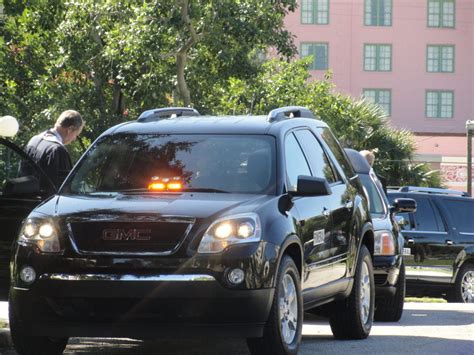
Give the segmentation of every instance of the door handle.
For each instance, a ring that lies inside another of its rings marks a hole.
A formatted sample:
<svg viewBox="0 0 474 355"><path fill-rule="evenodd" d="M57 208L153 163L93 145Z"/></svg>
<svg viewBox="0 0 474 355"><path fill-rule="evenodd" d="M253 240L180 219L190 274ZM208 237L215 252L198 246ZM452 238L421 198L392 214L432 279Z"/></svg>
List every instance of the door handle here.
<svg viewBox="0 0 474 355"><path fill-rule="evenodd" d="M326 217L329 217L330 213L329 209L328 209L325 207L324 206L322 214Z"/></svg>
<svg viewBox="0 0 474 355"><path fill-rule="evenodd" d="M353 202L352 200L348 200L345 205L346 208L348 209L352 209L353 207Z"/></svg>
<svg viewBox="0 0 474 355"><path fill-rule="evenodd" d="M447 240L445 241L447 245L453 245L454 244L452 240Z"/></svg>

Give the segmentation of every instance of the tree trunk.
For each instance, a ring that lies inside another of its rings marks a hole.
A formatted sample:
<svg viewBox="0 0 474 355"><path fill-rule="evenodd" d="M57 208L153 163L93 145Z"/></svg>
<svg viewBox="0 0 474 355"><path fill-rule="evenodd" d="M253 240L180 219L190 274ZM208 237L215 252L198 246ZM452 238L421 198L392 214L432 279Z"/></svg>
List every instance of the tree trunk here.
<svg viewBox="0 0 474 355"><path fill-rule="evenodd" d="M191 97L190 93L185 77L185 73L187 58L187 51L181 51L176 54L177 74L177 79L178 89L181 97L183 101L183 106L187 107L191 105Z"/></svg>

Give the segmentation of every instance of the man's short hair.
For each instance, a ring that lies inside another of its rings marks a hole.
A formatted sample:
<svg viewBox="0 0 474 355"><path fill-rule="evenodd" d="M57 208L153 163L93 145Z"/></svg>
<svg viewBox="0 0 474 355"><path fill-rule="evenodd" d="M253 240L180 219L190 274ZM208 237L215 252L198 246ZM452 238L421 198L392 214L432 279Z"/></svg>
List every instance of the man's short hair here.
<svg viewBox="0 0 474 355"><path fill-rule="evenodd" d="M67 111L62 112L60 116L58 118L55 124L55 127L69 128L80 129L84 124L85 123L80 114L80 113L74 110L65 110Z"/></svg>

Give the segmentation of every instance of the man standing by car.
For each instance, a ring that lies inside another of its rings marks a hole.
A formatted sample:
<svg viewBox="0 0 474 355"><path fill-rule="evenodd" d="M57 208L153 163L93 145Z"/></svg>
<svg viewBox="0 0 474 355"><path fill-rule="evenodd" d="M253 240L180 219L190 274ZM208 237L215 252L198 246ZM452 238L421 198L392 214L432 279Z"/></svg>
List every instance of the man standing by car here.
<svg viewBox="0 0 474 355"><path fill-rule="evenodd" d="M59 117L56 122L54 127L31 138L26 147L26 153L39 165L54 184L58 188L72 168L72 163L68 152L65 146L74 141L81 132L85 124L79 112L72 110L65 110ZM22 175L32 175L27 166L22 165ZM42 186L46 182L41 182Z"/></svg>

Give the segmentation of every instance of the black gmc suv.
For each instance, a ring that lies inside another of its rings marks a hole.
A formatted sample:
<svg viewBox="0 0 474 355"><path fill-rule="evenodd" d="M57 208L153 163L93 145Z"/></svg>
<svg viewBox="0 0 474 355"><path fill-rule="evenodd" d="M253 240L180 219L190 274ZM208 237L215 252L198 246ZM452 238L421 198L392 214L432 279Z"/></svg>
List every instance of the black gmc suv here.
<svg viewBox="0 0 474 355"><path fill-rule="evenodd" d="M396 214L403 212L407 213L416 211L416 203L413 199L405 198L396 198L390 206L382 184L365 158L356 150L345 148L347 155L367 192L370 212L374 229L374 277L376 290L375 301L375 321L400 321L403 311L406 285L405 278L405 265L403 261L404 240L396 220Z"/></svg>
<svg viewBox="0 0 474 355"><path fill-rule="evenodd" d="M164 119L162 110L148 111L137 120L113 127L100 136L78 162L58 193L33 210L23 223L13 249L9 310L12 339L19 354L62 353L70 336L179 337L183 335L221 335L247 338L250 351L256 354L296 354L300 343L304 310L331 303L330 324L335 338L367 338L372 325L374 310L374 286L372 260L374 249L374 235L367 202L362 187L345 154L325 123L316 120L310 111L301 107L286 107L271 111L268 116L212 117L187 116L187 109L173 109L174 115ZM9 189L20 195L25 185L19 182L18 187Z"/></svg>
<svg viewBox="0 0 474 355"><path fill-rule="evenodd" d="M407 294L415 296L443 296L449 301L470 303L474 302L474 200L465 193L458 191L443 189L406 186L396 191L389 191L388 196L391 201L401 197L408 197L417 201L417 209L415 213L405 213L399 215L402 232L405 238L408 255L404 256L406 266Z"/></svg>

